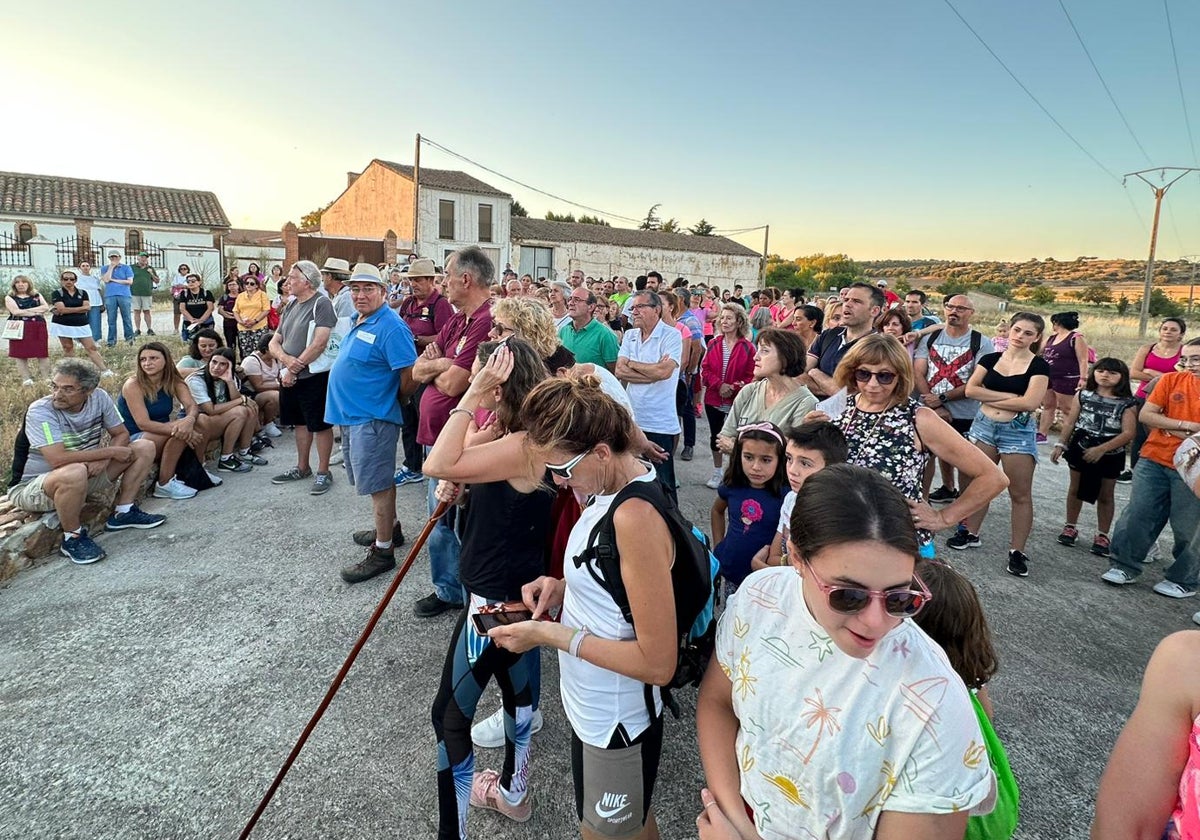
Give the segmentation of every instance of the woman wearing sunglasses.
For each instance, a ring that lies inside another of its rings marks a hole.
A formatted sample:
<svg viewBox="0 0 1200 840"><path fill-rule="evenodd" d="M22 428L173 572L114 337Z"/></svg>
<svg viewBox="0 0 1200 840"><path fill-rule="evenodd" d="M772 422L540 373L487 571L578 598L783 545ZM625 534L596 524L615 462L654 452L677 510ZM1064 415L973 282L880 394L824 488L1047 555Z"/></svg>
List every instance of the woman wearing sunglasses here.
<svg viewBox="0 0 1200 840"><path fill-rule="evenodd" d="M243 290L237 297L232 311L238 326L237 340L239 357L243 359L253 353L262 337L269 332L267 322L271 307L270 299L261 287L263 281L255 275L249 273L242 278Z"/></svg>
<svg viewBox="0 0 1200 840"><path fill-rule="evenodd" d="M702 840L807 837L947 840L963 838L969 813L990 811L994 797L994 779L968 691L937 646L910 620L931 597L919 577L918 546L905 499L879 473L844 463L813 473L799 490L790 523L789 565L754 573L730 602L718 625L714 662L708 668L697 703L699 748L707 783L698 824Z"/></svg>
<svg viewBox="0 0 1200 840"><path fill-rule="evenodd" d="M629 498L613 511L616 547L633 620L630 624L607 590L593 578L586 564L565 563L565 579L543 576L523 586L522 598L536 620L561 606L560 623L533 620L493 629L489 634L493 642L516 654L542 645L559 650L561 698L572 729L572 758L576 808L584 838L608 836L654 840L659 836L651 804L662 745L662 704L658 686L668 683L675 671L678 645L673 598L669 597L674 546L665 521L645 499ZM529 449L553 476L554 482L590 498L566 543L566 557L575 558L585 553L593 530L609 511L617 494L631 482L655 482L657 472L634 454L634 426L629 412L604 392L597 377L570 375L541 383L527 398L520 412Z"/></svg>
<svg viewBox="0 0 1200 840"><path fill-rule="evenodd" d="M115 376L114 372L108 368L93 338L88 314L91 307L89 294L76 288L77 276L72 270L67 270L60 277L60 287L52 292L50 301L51 321L48 335L58 338L64 355L69 357L74 355L74 343L80 343L91 362L101 371L104 378Z"/></svg>
<svg viewBox="0 0 1200 840"><path fill-rule="evenodd" d="M952 527L988 503L1003 490L1008 482L987 458L933 411L913 397L914 373L908 352L896 337L874 333L857 341L842 359L834 373L835 384L849 392L846 408L839 416L829 419L845 434L849 452L847 461L880 473L909 501L913 526L921 532L923 556L934 557L932 533ZM923 498L923 476L931 457L936 457L960 470L973 481L953 503L941 509L930 506ZM828 419L815 413L808 419Z"/></svg>
<svg viewBox="0 0 1200 840"><path fill-rule="evenodd" d="M485 342L479 346L468 389L450 415L422 467L426 475L441 479L435 493L440 501L465 501L459 575L468 597L452 636L431 714L438 744L439 839L466 837L468 805L494 810L520 823L530 819L532 808L528 790L530 739L537 724L534 697L538 689L537 652L528 657L500 648L478 633L474 616L521 599L521 585L545 572L545 550L553 494L549 492L545 467L524 444L522 401L549 373L532 345L511 336L505 343ZM479 698L494 676L502 696L505 757L501 772L475 769L471 727Z"/></svg>

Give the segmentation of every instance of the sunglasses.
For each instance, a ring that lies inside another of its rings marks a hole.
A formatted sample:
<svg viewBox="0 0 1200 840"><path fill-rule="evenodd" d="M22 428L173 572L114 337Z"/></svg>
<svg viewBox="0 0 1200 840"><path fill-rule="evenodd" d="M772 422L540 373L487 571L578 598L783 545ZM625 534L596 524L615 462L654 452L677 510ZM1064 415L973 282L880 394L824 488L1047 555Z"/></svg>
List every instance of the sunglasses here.
<svg viewBox="0 0 1200 840"><path fill-rule="evenodd" d="M546 464L546 468L553 476L566 480L572 479L572 471L587 455L591 454L592 448L573 458L561 465L556 465Z"/></svg>
<svg viewBox="0 0 1200 840"><path fill-rule="evenodd" d="M854 375L855 381L860 384L867 384L873 376L879 384L883 386L891 385L896 379L896 373L889 371L869 371L861 368L855 370Z"/></svg>
<svg viewBox="0 0 1200 840"><path fill-rule="evenodd" d="M932 599L932 595L920 578L914 575L914 579L920 590L898 589L881 591L852 586L826 584L816 573L809 561L805 563L814 583L827 600L829 607L837 613L852 615L861 612L874 599L880 599L886 612L894 617L910 617L916 615Z"/></svg>
<svg viewBox="0 0 1200 840"><path fill-rule="evenodd" d="M490 331L491 333L495 333L502 336L505 333L512 333L516 331L512 327L493 321Z"/></svg>

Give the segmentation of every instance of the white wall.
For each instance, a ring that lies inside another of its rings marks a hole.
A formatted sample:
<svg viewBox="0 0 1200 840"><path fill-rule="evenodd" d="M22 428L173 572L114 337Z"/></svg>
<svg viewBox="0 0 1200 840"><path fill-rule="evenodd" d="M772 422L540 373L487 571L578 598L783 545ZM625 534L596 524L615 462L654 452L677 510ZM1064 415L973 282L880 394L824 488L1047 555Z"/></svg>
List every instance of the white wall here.
<svg viewBox="0 0 1200 840"><path fill-rule="evenodd" d="M422 187L420 191L420 207L419 214L420 238L416 250L419 255L433 258L437 264L442 264L446 252L473 245L489 250L497 257L496 269L498 276L507 262L512 262L511 225L511 199L499 196L486 196L451 192ZM439 203L442 199L455 201L455 227L453 239L439 239ZM492 242L479 242L478 237L478 209L480 204L492 205Z"/></svg>
<svg viewBox="0 0 1200 840"><path fill-rule="evenodd" d="M740 284L746 292L759 288L759 258L755 256L740 256L642 248L629 248L613 245L586 243L545 243L525 242L528 247L554 247L554 267L558 279L565 279L574 268L581 268L586 275L597 277L627 276L630 281L651 269L659 271L668 285L677 277L683 276L691 284L715 285L730 291L735 284ZM514 264L519 264L521 246L513 244Z"/></svg>

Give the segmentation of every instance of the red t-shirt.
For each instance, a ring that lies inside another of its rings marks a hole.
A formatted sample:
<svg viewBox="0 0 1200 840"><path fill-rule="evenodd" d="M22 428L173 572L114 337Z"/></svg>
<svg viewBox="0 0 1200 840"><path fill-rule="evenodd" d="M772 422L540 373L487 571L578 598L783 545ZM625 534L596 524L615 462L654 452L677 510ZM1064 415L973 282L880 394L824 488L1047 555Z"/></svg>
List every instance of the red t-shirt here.
<svg viewBox="0 0 1200 840"><path fill-rule="evenodd" d="M455 313L439 333L436 342L444 357L451 359L454 366L470 371L474 362L478 345L487 340L492 326L491 303L490 299L473 312L469 318L462 312ZM461 397L445 395L431 382L423 391L419 411L419 420L417 440L421 445L432 446L449 416L450 411L456 406Z"/></svg>

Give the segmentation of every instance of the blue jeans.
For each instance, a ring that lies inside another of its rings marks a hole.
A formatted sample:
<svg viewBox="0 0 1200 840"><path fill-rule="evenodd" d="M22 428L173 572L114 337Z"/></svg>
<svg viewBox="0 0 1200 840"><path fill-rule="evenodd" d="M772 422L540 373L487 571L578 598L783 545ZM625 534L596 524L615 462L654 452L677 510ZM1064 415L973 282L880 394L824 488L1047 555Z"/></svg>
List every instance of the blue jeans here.
<svg viewBox="0 0 1200 840"><path fill-rule="evenodd" d="M125 340L132 341L134 332L131 313L132 309L131 296L121 295L123 296L106 296L104 300L107 311L108 320L107 343L110 347L115 345L117 341L117 314L119 309L121 315Z"/></svg>
<svg viewBox="0 0 1200 840"><path fill-rule="evenodd" d="M1200 502L1174 470L1142 457L1134 468L1129 502L1123 511L1113 532L1110 548L1111 564L1137 578L1143 570L1142 562L1159 532L1169 522L1174 540L1172 555L1175 561L1165 570L1164 578L1188 589L1195 589L1200 579L1200 542L1197 531L1200 526Z"/></svg>
<svg viewBox="0 0 1200 840"><path fill-rule="evenodd" d="M89 324L94 342L98 345L102 340L102 314L100 306L93 306L88 310L89 318Z"/></svg>
<svg viewBox="0 0 1200 840"><path fill-rule="evenodd" d="M461 544L459 537L454 528L458 508L452 507L436 524L429 536L427 543L430 559L431 578L435 593L440 600L461 606L465 601L464 591L459 578L459 555ZM427 502L428 510L431 516L438 504L434 494L438 479L429 478L427 482ZM426 456L431 448L427 445L424 449Z"/></svg>

